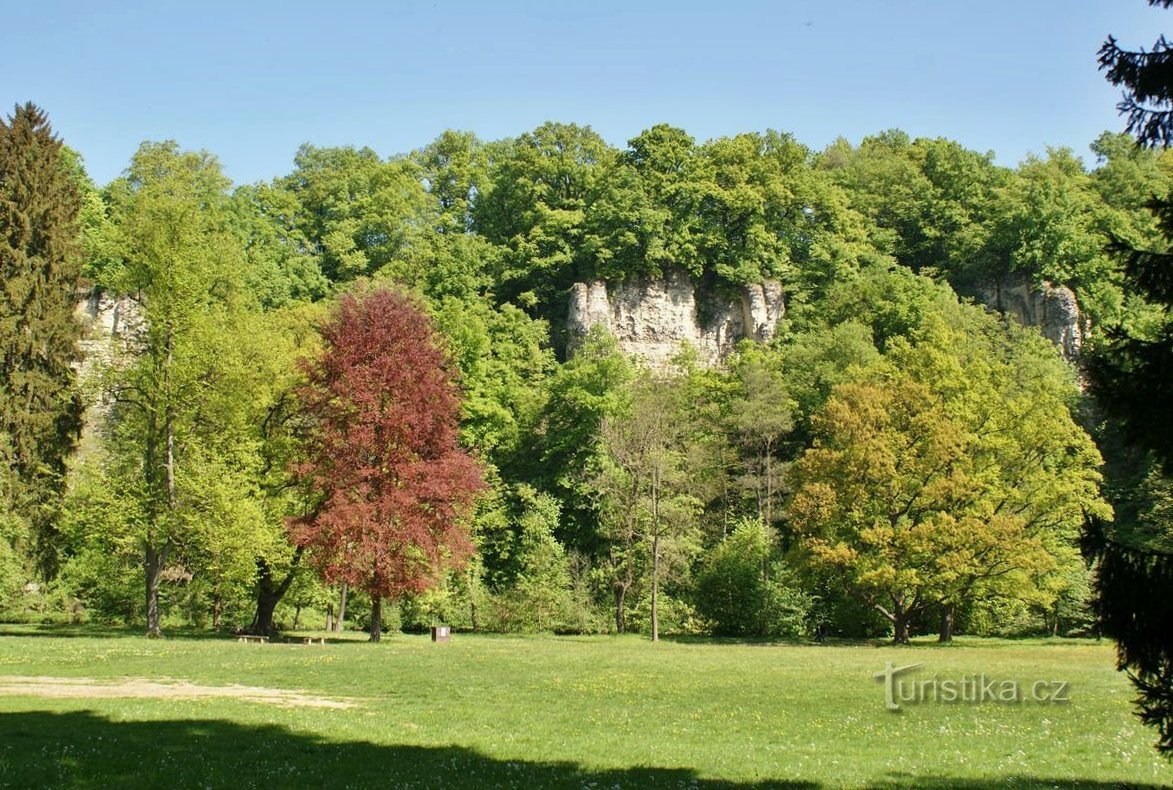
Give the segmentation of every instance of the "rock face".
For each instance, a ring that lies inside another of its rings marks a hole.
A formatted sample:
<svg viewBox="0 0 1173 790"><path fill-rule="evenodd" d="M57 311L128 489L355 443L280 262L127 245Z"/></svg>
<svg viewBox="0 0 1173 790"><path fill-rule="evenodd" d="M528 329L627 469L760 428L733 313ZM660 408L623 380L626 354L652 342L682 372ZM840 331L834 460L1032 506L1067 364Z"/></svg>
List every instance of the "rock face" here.
<svg viewBox="0 0 1173 790"><path fill-rule="evenodd" d="M145 326L138 303L129 297L112 295L96 289L79 299L75 312L77 319L83 328L83 337L79 344L84 356L78 368L78 379L85 396L85 409L80 446L83 451L93 444L95 432L99 431L110 410L110 405L101 390L100 379L103 372L115 366L126 364L136 354Z"/></svg>
<svg viewBox="0 0 1173 790"><path fill-rule="evenodd" d="M703 364L714 365L724 360L739 340L749 338L762 343L771 339L785 311L781 285L774 281L742 287L737 300L719 300L703 323L698 316L696 287L686 273L671 270L663 278L610 284L599 281L575 284L571 289L567 324L571 352L592 326L602 325L612 333L625 353L643 359L654 369L664 369L686 341L696 350Z"/></svg>
<svg viewBox="0 0 1173 790"><path fill-rule="evenodd" d="M1084 320L1074 292L1068 287L1045 282L1037 286L1022 279L993 282L979 289L978 297L983 304L1006 315L1014 317L1023 325L1038 327L1042 334L1057 345L1063 357L1072 363L1078 359L1081 351L1084 332Z"/></svg>

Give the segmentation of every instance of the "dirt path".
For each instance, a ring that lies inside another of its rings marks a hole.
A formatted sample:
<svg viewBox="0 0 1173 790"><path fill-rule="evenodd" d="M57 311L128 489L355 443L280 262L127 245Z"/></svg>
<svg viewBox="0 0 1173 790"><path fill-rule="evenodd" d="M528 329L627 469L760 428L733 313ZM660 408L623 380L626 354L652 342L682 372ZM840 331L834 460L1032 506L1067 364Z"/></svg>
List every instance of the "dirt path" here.
<svg viewBox="0 0 1173 790"><path fill-rule="evenodd" d="M246 701L289 707L309 707L342 709L354 707L355 702L317 696L298 690L276 689L235 685L223 686L198 685L182 680L152 680L141 678L126 678L109 681L100 681L89 678L69 678L26 676L0 676L0 696L26 696L87 699L104 698L143 698L192 699L229 697Z"/></svg>

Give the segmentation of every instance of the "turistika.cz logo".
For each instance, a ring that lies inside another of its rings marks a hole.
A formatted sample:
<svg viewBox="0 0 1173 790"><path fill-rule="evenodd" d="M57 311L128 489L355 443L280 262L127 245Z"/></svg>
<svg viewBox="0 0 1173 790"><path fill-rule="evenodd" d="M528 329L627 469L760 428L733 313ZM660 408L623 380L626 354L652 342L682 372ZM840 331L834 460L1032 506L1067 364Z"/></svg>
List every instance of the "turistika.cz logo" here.
<svg viewBox="0 0 1173 790"><path fill-rule="evenodd" d="M981 704L986 703L1009 704L1035 703L1040 704L1066 704L1070 702L1068 681L1058 680L1040 680L1024 683L1017 680L988 677L985 673L964 675L954 678L942 678L936 675L928 678L900 677L922 666L924 662L898 667L887 661L884 671L875 674L874 678L884 684L885 707L891 711L900 711L902 705L931 703L966 704Z"/></svg>

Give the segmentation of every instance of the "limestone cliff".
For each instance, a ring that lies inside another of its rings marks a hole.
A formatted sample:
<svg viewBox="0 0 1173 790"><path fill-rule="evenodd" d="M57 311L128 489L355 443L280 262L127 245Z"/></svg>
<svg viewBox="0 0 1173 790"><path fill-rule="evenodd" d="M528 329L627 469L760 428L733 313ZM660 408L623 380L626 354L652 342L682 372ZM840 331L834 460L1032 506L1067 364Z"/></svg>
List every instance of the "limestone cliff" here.
<svg viewBox="0 0 1173 790"><path fill-rule="evenodd" d="M93 445L93 439L109 412L110 405L102 393L102 379L104 372L115 366L128 363L136 352L145 328L138 303L129 297L112 295L96 288L79 300L75 314L84 331L79 345L83 356L77 372L86 404L80 448L83 452Z"/></svg>
<svg viewBox="0 0 1173 790"><path fill-rule="evenodd" d="M1081 351L1084 333L1084 319L1073 291L1068 287L1045 282L1037 285L1020 278L1009 278L989 283L978 289L978 299L988 307L1013 318L1023 325L1038 327L1043 335L1057 345L1063 357L1071 362L1077 361Z"/></svg>
<svg viewBox="0 0 1173 790"><path fill-rule="evenodd" d="M624 352L643 359L654 369L664 369L686 341L696 350L704 364L714 365L725 359L739 340L748 338L761 342L771 339L785 311L781 285L775 281L741 287L737 298L715 298L704 320L698 314L697 288L691 278L683 272L671 271L662 278L609 284L599 281L577 283L571 288L567 324L571 351L592 326L603 325L613 334Z"/></svg>

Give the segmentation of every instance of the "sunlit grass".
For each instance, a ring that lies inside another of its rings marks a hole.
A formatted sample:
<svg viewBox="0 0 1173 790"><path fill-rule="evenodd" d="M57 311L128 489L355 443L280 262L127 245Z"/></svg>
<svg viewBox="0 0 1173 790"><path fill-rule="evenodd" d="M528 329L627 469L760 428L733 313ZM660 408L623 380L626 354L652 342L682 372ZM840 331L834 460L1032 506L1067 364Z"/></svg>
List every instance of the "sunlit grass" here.
<svg viewBox="0 0 1173 790"><path fill-rule="evenodd" d="M1173 783L1173 769L1151 749L1152 735L1131 714L1132 687L1114 669L1111 645L1085 641L961 640L945 648L929 642L902 649L878 644L813 645L651 642L635 637L500 637L457 634L449 644L434 644L425 636L390 635L379 645L366 644L358 633L325 645L248 645L225 639L174 638L158 642L111 632L32 635L32 629L8 629L0 639L0 676L180 679L207 685L233 684L300 690L359 703L347 710L273 706L234 699L54 699L0 695L0 785L150 786L159 782L135 767L162 760L174 786L373 786L459 784L597 786L771 781L832 786L904 785L985 787L1012 784L1057 786ZM897 665L924 662L919 676L957 677L984 674L1021 682L1061 680L1069 683L1069 704L907 704L899 714L885 710L882 685L872 677L890 660ZM199 742L201 758L167 760L167 754L184 754Z"/></svg>

